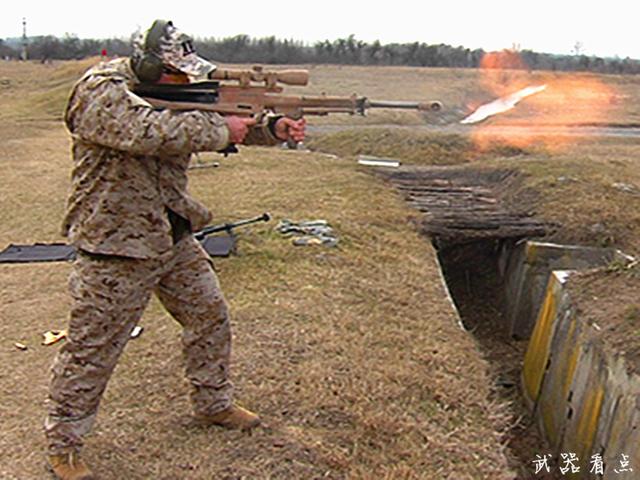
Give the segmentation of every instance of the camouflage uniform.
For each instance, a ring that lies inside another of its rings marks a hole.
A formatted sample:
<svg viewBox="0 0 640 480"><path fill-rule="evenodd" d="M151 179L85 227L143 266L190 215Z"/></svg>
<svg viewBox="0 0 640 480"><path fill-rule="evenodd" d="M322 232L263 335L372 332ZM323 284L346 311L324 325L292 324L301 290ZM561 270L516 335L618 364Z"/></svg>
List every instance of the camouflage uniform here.
<svg viewBox="0 0 640 480"><path fill-rule="evenodd" d="M193 386L192 399L196 413L210 415L230 407L232 387L228 375L231 336L227 307L208 256L189 232L200 229L211 220L211 213L187 194L187 169L192 152L219 150L227 146L229 134L223 117L211 112L155 110L131 91L137 80L126 58L94 66L73 88L65 116L66 124L72 136L74 165L71 190L63 231L79 251L69 280L72 303L68 336L53 364L45 429L51 455L79 448L95 418L102 393L132 330L143 313L152 293L156 293L165 307L183 327L183 346L187 376ZM250 131L247 143L273 144L278 142L265 125Z"/></svg>

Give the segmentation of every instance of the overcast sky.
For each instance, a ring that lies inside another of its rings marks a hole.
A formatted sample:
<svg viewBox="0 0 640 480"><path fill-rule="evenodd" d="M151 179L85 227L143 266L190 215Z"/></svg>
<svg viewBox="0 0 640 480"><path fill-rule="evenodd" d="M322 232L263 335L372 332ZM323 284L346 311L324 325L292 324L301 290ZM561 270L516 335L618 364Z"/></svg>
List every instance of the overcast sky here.
<svg viewBox="0 0 640 480"><path fill-rule="evenodd" d="M256 38L270 36L299 40L309 44L322 40L333 40L354 34L357 39L369 42L379 39L382 43L407 42L440 43L489 50L497 50L518 45L522 49L565 54L572 53L577 42L582 45L582 52L588 55L629 57L640 59L640 1L613 0L592 2L575 0L478 0L474 1L444 0L436 2L413 0L358 1L340 0L301 1L247 0L172 1L158 0L151 2L112 0L97 2L74 0L43 1L27 0L4 0L0 9L0 38L22 36L22 17L27 19L28 36L73 34L81 38L127 38L139 27L146 30L155 18L172 19L177 27L194 36L220 38L243 34Z"/></svg>

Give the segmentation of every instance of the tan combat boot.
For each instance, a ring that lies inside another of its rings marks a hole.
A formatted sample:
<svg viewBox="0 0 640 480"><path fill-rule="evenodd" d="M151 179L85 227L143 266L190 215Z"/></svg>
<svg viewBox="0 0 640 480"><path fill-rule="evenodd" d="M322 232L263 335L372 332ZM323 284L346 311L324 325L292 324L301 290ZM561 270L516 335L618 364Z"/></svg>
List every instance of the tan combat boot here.
<svg viewBox="0 0 640 480"><path fill-rule="evenodd" d="M67 453L56 455L48 455L48 469L54 474L56 479L61 480L97 480L97 476L96 478L79 456L78 452L72 451Z"/></svg>
<svg viewBox="0 0 640 480"><path fill-rule="evenodd" d="M250 430L260 425L261 421L257 415L243 408L233 404L232 406L214 415L200 415L196 417L197 421L202 425L215 425L230 429Z"/></svg>

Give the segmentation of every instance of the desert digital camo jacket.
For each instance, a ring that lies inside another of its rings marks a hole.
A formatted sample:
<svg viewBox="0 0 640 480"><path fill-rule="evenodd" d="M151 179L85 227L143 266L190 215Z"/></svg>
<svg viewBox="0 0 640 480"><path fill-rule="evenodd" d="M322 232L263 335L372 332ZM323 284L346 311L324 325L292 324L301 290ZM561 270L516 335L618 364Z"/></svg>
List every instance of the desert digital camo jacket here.
<svg viewBox="0 0 640 480"><path fill-rule="evenodd" d="M211 219L210 211L187 193L187 170L192 152L221 150L228 145L229 133L223 117L213 112L157 110L130 91L137 81L127 57L100 64L88 71L73 88L65 114L65 122L72 136L74 167L72 175L72 186L62 231L76 247L89 252L140 258L154 258L172 247L171 227L166 214L168 208L190 221L194 231L204 227ZM267 127L260 127L249 134L249 143L275 144L278 140L269 134Z"/></svg>
<svg viewBox="0 0 640 480"><path fill-rule="evenodd" d="M104 390L133 329L138 322L152 294L156 294L165 308L183 327L182 339L186 375L191 384L194 410L199 415L211 415L228 408L232 401L232 385L229 379L231 330L227 306L209 257L197 240L189 234L173 239L168 209L190 221L195 230L210 222L211 212L188 195L186 174L191 152L217 150L227 146L229 133L223 118L215 113L158 111L130 91L136 80L126 58L99 65L91 70L74 86L66 112L66 123L72 135L74 167L64 231L80 251L73 265L69 283L72 301L66 342L59 350L53 365L45 425L49 454L55 455L82 448L84 436L91 430ZM249 142L276 143L267 123L250 131Z"/></svg>

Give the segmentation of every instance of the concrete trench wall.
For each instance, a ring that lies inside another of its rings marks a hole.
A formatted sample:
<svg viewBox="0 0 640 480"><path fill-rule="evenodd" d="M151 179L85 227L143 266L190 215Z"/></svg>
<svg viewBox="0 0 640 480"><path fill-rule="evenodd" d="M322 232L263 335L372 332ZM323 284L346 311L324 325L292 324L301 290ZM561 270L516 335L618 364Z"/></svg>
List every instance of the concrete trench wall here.
<svg viewBox="0 0 640 480"><path fill-rule="evenodd" d="M578 458L579 473L574 474L571 478L640 478L640 375L629 375L622 359L614 353L608 352L597 338L597 325L590 325L580 319L565 286L570 279L570 272L554 268L581 268L599 266L617 259L624 261L630 258L614 250L593 249L527 242L501 253L500 270L504 278L507 303L506 321L513 335L525 337L531 332L522 370L522 388L524 397L549 445L554 459L561 461L561 454L574 453ZM603 457L605 465L604 477L590 473L592 456L597 454ZM621 461L627 459L633 471L625 471Z"/></svg>
<svg viewBox="0 0 640 480"><path fill-rule="evenodd" d="M521 339L529 338L534 327L538 312L544 298L549 276L553 270L577 270L607 265L616 260L623 262L629 261L627 257L616 249L587 247L528 241L521 241L513 245L506 242L502 245L498 260L499 272L505 283L505 301L507 325L512 336Z"/></svg>

